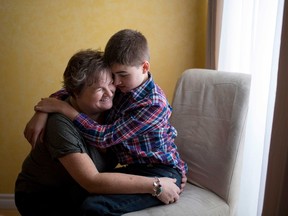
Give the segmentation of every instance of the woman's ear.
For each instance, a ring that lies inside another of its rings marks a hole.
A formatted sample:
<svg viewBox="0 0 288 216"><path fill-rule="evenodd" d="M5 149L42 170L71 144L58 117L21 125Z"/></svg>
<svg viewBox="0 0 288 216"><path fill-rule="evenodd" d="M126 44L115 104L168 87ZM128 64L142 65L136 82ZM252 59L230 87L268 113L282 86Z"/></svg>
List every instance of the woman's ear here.
<svg viewBox="0 0 288 216"><path fill-rule="evenodd" d="M146 60L143 64L143 73L147 73L149 71L150 67L150 63L147 61Z"/></svg>

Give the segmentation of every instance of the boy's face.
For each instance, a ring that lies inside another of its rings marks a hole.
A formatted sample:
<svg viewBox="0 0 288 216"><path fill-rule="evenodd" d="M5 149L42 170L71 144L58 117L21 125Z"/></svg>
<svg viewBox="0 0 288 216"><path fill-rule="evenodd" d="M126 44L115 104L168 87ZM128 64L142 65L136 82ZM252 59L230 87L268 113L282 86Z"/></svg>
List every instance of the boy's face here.
<svg viewBox="0 0 288 216"><path fill-rule="evenodd" d="M100 78L98 82L96 82L91 85L84 87L84 88L80 94L76 96L76 102L81 111L85 113L90 116L92 116L99 113L107 110L111 108L113 104L113 101L114 93L116 89L114 85L113 86L112 74L110 73L103 73Z"/></svg>
<svg viewBox="0 0 288 216"><path fill-rule="evenodd" d="M114 78L114 83L115 85L121 92L126 93L142 85L148 78L148 74L149 68L150 66L148 61L145 61L142 65L138 66L128 66L120 64L113 64L111 68Z"/></svg>

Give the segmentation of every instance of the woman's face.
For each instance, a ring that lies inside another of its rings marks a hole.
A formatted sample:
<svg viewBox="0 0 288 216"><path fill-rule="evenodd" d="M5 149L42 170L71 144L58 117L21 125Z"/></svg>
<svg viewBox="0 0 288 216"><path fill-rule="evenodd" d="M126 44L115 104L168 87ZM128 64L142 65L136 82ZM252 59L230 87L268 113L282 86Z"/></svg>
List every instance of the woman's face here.
<svg viewBox="0 0 288 216"><path fill-rule="evenodd" d="M113 100L115 89L116 89L113 83L112 74L109 72L104 72L99 78L98 82L95 82L91 85L84 87L80 94L76 95L76 99L75 100L79 109L84 113L90 116L96 115L111 108L113 104Z"/></svg>

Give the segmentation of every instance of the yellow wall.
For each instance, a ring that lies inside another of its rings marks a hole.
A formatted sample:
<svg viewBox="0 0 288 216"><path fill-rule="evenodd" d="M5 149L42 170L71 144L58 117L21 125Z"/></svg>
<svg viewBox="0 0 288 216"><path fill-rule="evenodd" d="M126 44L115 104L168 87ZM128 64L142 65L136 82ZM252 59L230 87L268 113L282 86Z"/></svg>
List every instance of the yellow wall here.
<svg viewBox="0 0 288 216"><path fill-rule="evenodd" d="M204 67L205 61L205 45L207 0L92 0L88 1L82 0L0 0L0 70L1 74L0 83L1 120L0 125L0 193L13 193L15 179L21 167L21 163L30 149L28 142L24 139L23 132L26 123L34 113L33 107L41 97L47 96L61 87L62 74L70 56L80 49L85 48L99 48L103 50L109 37L117 31L124 28L130 28L139 30L146 36L150 44L151 56L151 71L156 81L165 91L170 102L171 102L176 81L181 73L187 68Z"/></svg>

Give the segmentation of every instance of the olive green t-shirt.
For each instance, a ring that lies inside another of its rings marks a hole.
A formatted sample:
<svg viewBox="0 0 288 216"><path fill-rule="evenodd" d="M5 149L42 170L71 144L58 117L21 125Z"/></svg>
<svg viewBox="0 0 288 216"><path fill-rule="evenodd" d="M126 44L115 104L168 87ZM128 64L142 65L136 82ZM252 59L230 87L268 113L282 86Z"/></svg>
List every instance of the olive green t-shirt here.
<svg viewBox="0 0 288 216"><path fill-rule="evenodd" d="M17 179L15 187L15 191L30 192L40 192L49 190L57 190L69 187L70 182L75 184L74 181L59 161L60 160L57 159L70 153L86 153L91 157L99 172L102 172L114 168L115 164L115 157L105 154L99 152L96 147L90 145L86 145L84 140L72 122L66 117L60 114L54 113L56 114L50 114L47 123L45 131L45 142L41 144L37 144L35 148L29 153L22 165L22 169Z"/></svg>

